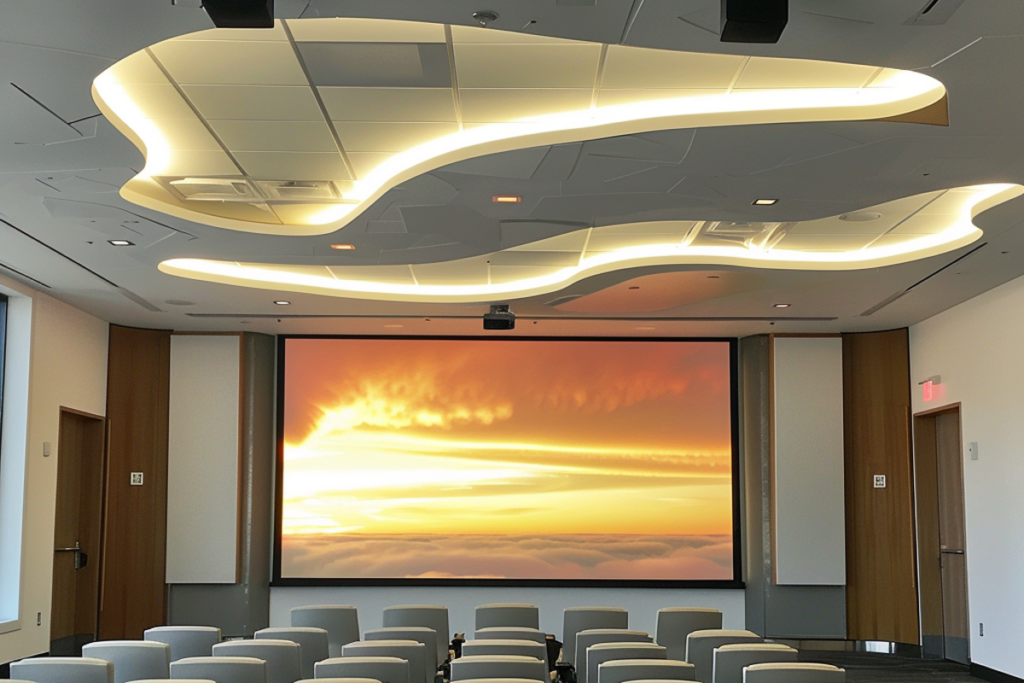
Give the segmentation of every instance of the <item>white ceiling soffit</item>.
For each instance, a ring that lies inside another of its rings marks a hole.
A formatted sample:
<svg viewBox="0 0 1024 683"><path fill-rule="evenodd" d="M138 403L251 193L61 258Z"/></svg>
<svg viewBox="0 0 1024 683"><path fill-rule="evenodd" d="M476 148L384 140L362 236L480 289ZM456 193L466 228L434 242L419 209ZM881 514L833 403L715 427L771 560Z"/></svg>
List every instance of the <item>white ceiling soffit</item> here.
<svg viewBox="0 0 1024 683"><path fill-rule="evenodd" d="M394 186L441 166L498 152L669 129L799 122L874 120L911 114L942 102L946 92L941 82L920 73L873 66L809 60L679 52L503 32L481 28L377 19L332 18L279 20L273 30L212 29L166 40L120 60L94 80L93 95L102 112L146 154L146 168L123 186L120 194L131 202L185 219L234 230L277 235L321 235L339 230Z"/></svg>
<svg viewBox="0 0 1024 683"><path fill-rule="evenodd" d="M668 221L588 228L491 254L448 262L401 266L303 266L231 262L202 259L171 259L160 264L162 272L211 282L275 290L378 300L465 303L525 297L555 292L584 278L625 268L690 265L747 266L776 269L843 270L883 267L939 254L970 244L983 234L972 222L975 214L1024 193L1024 187L1013 184L991 184L931 193L824 219L789 223L728 223L720 221Z"/></svg>

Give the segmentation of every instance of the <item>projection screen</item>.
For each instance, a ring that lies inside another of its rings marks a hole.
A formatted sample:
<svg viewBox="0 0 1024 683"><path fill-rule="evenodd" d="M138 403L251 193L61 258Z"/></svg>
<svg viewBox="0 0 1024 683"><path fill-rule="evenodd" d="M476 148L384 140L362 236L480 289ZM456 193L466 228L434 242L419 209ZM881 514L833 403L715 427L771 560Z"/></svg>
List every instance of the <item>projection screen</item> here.
<svg viewBox="0 0 1024 683"><path fill-rule="evenodd" d="M490 583L536 585L675 585L737 581L735 340L570 340L453 338L281 337L279 351L279 451L275 585L317 584Z"/></svg>

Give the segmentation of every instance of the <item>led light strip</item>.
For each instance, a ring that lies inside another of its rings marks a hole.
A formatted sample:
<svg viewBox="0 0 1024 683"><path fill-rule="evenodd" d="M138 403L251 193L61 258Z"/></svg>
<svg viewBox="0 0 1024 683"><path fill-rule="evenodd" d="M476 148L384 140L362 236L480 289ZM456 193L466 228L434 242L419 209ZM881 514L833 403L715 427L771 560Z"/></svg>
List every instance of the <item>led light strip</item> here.
<svg viewBox="0 0 1024 683"><path fill-rule="evenodd" d="M322 276L267 268L260 265L201 259L171 259L160 264L160 270L169 274L204 281L266 289L364 299L421 302L471 303L548 294L588 277L621 269L647 266L688 265L740 266L761 268L835 271L882 267L943 253L975 241L983 232L973 224L974 215L1024 193L1024 186L1013 184L991 184L957 189L969 196L952 221L940 232L897 244L837 252L813 252L779 249L762 249L737 246L684 246L677 242L629 247L584 256L577 266L565 267L546 275L498 284L483 283L452 285L406 284L337 279L327 274ZM375 266L355 266L370 274ZM457 272L460 261L451 261L453 272ZM476 261L490 257L484 256L462 261ZM944 216L935 216L937 221L950 220Z"/></svg>

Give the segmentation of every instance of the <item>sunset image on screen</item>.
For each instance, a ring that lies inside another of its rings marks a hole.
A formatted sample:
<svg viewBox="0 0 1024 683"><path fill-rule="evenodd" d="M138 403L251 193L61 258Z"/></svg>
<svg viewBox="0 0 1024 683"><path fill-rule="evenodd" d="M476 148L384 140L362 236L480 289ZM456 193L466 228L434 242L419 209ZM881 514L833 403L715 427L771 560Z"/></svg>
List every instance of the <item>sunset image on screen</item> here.
<svg viewBox="0 0 1024 683"><path fill-rule="evenodd" d="M592 580L733 580L730 344L722 341L532 341L428 339L292 338L285 341L281 577L339 579L454 578Z"/></svg>

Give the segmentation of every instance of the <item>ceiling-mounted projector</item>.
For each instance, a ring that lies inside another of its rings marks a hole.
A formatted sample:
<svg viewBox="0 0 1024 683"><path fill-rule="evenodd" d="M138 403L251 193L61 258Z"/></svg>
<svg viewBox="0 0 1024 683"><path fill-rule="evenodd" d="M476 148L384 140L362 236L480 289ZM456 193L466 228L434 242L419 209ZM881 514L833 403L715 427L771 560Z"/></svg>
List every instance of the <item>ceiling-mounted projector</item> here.
<svg viewBox="0 0 1024 683"><path fill-rule="evenodd" d="M777 43L788 22L788 0L721 0L721 42L748 43Z"/></svg>
<svg viewBox="0 0 1024 683"><path fill-rule="evenodd" d="M515 328L515 315L510 309L510 305L490 305L490 312L483 315L483 329L488 330L510 330Z"/></svg>
<svg viewBox="0 0 1024 683"><path fill-rule="evenodd" d="M274 0L202 0L202 6L217 28L274 28Z"/></svg>

